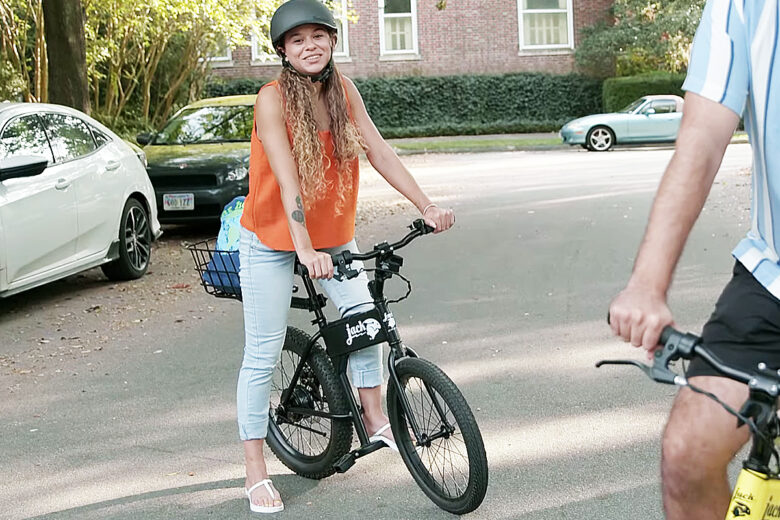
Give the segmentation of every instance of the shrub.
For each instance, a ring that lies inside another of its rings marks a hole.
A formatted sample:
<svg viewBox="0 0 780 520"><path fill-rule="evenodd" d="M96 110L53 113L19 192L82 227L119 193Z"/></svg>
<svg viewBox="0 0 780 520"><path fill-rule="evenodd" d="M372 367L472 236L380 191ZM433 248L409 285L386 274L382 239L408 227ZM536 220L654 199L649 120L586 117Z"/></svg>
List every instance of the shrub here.
<svg viewBox="0 0 780 520"><path fill-rule="evenodd" d="M533 73L500 75L475 75L432 77L406 77L354 79L355 83L375 124L385 137L402 137L519 132L556 131L566 120L601 111L601 80L575 75L556 75ZM207 96L218 96L255 93L268 80L260 79L240 79L229 81L218 80L206 85L204 92Z"/></svg>
<svg viewBox="0 0 780 520"><path fill-rule="evenodd" d="M662 94L672 94L684 96L681 87L686 75L657 72L633 76L611 78L604 81L603 86L603 104L606 112L613 112L623 108L633 101L645 95Z"/></svg>

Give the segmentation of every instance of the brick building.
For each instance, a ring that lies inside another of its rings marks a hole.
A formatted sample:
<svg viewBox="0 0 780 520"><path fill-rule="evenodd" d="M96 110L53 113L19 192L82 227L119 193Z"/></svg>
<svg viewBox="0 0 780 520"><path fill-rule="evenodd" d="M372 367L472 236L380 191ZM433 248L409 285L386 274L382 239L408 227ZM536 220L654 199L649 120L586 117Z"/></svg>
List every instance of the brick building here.
<svg viewBox="0 0 780 520"><path fill-rule="evenodd" d="M352 13L357 15L357 22L345 21L339 14L347 10L348 0L334 0L340 25L339 44L335 58L341 71L350 77L426 75L489 74L534 71L556 73L569 73L575 70L573 51L581 36L582 29L606 18L612 0L449 0L445 10L436 9L436 0L351 0ZM268 59L252 37L252 46L228 50L223 55L212 59L213 75L224 78L267 78L277 75L278 60Z"/></svg>

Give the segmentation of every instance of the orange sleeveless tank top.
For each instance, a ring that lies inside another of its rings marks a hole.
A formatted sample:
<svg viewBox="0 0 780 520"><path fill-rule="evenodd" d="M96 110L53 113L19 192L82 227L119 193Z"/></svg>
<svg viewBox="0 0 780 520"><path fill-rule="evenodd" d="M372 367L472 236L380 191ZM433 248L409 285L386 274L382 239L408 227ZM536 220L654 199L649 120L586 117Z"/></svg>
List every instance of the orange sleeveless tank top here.
<svg viewBox="0 0 780 520"><path fill-rule="evenodd" d="M240 221L243 227L255 233L263 244L273 249L283 251L293 251L294 247L281 197L281 191L270 165L262 143L257 133L256 125L253 125L251 140L249 172L249 192L245 202L242 217ZM319 249L340 246L354 239L355 220L359 179L358 161L356 157L351 164L352 178L352 189L343 203L340 214L336 210L338 197L334 190L328 191L325 196L305 210L305 222L313 247ZM329 131L319 131L319 137L324 146L325 180L335 185L338 174L334 152L332 137ZM261 88L278 87L277 81L272 81ZM348 111L350 106L347 99Z"/></svg>

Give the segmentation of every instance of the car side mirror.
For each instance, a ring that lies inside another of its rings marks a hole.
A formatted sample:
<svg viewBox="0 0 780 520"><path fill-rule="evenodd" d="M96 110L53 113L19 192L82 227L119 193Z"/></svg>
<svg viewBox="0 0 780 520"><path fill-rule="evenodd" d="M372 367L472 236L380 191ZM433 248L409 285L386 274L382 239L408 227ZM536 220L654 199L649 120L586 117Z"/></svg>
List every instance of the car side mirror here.
<svg viewBox="0 0 780 520"><path fill-rule="evenodd" d="M136 141L139 145L144 146L148 144L152 141L154 137L154 133L141 133L136 136Z"/></svg>
<svg viewBox="0 0 780 520"><path fill-rule="evenodd" d="M40 156L17 156L0 160L0 182L14 178L29 177L41 174L47 167L49 163L48 159Z"/></svg>
<svg viewBox="0 0 780 520"><path fill-rule="evenodd" d="M656 110L653 108L649 108L644 112L646 116L647 115L652 115L656 114Z"/></svg>

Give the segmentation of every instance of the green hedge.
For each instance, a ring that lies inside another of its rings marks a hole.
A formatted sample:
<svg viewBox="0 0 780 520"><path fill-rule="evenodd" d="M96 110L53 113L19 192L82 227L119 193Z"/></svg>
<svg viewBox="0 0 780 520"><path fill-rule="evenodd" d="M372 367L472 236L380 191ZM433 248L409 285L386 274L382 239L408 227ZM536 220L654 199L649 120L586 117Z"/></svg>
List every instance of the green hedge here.
<svg viewBox="0 0 780 520"><path fill-rule="evenodd" d="M385 137L416 137L421 136L556 131L569 119L601 111L602 84L600 80L574 75L555 75L532 73L464 76L380 78L354 79L374 122ZM214 96L254 93L268 80L242 79L208 84L205 90L205 95Z"/></svg>
<svg viewBox="0 0 780 520"><path fill-rule="evenodd" d="M673 94L683 96L683 92L681 88L685 78L685 74L675 74L659 72L634 76L611 78L604 81L603 88L603 104L606 112L614 112L627 106L633 101L645 95L664 94Z"/></svg>

